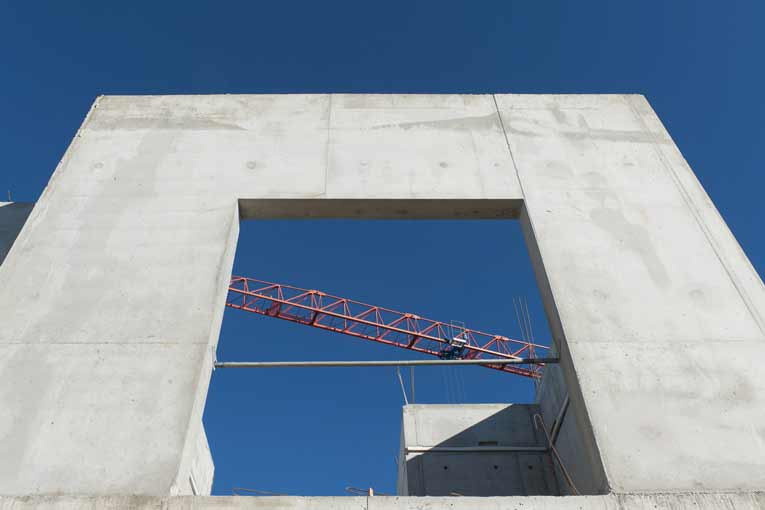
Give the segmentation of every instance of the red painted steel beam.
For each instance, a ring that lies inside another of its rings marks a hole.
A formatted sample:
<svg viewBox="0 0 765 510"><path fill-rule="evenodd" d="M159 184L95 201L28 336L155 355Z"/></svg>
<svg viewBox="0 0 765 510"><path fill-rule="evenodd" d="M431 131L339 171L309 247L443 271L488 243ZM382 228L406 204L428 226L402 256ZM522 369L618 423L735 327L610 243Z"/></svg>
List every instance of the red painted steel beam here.
<svg viewBox="0 0 765 510"><path fill-rule="evenodd" d="M545 357L548 352L548 347L531 342L490 334L421 317L414 314L400 312L331 295L315 290L310 290L237 276L231 278L226 306L237 309L290 321L359 338L444 358L473 359L515 359ZM541 377L542 365L521 366L520 365L484 365L496 370L537 379ZM465 341L464 346L455 348L455 338Z"/></svg>

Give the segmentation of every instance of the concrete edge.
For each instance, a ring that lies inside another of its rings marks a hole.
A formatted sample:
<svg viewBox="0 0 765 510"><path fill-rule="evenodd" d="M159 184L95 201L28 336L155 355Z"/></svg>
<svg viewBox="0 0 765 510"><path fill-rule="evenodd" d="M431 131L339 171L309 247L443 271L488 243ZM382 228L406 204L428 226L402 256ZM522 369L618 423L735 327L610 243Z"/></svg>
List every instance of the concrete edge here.
<svg viewBox="0 0 765 510"><path fill-rule="evenodd" d="M335 496L304 497L282 496L253 497L241 496L85 496L46 495L30 496L0 496L0 510L25 510L29 509L64 510L124 509L135 510L161 510L252 509L303 510L315 508L331 510L371 510L393 508L400 510L432 510L446 508L453 510L509 510L514 509L533 510L537 509L590 510L686 509L705 510L725 508L765 510L765 492L743 492L703 493L614 494L595 496L476 497L414 497L380 496L371 497Z"/></svg>

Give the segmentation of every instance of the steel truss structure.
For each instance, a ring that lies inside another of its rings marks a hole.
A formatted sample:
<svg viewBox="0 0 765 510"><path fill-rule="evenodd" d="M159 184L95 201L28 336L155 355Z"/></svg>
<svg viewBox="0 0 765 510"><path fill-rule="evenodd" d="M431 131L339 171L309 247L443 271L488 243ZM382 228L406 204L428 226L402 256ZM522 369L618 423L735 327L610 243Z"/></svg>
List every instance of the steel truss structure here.
<svg viewBox="0 0 765 510"><path fill-rule="evenodd" d="M548 347L528 341L511 339L507 337L469 329L460 324L449 324L348 299L327 294L317 290L310 290L238 276L232 276L226 306L233 308L290 321L309 326L447 359L469 359L478 360L535 358L539 349L542 358L549 353ZM541 377L543 364L516 365L512 364L486 364L481 366L536 379Z"/></svg>

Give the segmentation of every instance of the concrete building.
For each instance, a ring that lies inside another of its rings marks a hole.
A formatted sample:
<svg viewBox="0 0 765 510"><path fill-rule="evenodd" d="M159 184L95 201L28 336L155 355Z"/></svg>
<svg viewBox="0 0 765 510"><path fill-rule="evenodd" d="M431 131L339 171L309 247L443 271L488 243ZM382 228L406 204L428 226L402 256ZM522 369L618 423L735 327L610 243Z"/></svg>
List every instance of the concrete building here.
<svg viewBox="0 0 765 510"><path fill-rule="evenodd" d="M574 417L568 390L560 366L548 365L537 391L537 404L408 405L404 407L398 468L397 494L405 496L446 496L450 495L473 496L567 496L581 494L599 494L608 491L600 487L600 466L592 462L587 450L586 438Z"/></svg>
<svg viewBox="0 0 765 510"><path fill-rule="evenodd" d="M498 496L561 495L544 432L534 425L534 415L541 413L539 405L464 404L460 405L408 405L404 407L397 487L397 494L411 496Z"/></svg>
<svg viewBox="0 0 765 510"><path fill-rule="evenodd" d="M635 95L322 95L98 97L0 267L0 508L444 508L765 508L765 375L756 360L765 358L765 287L647 101ZM182 495L207 492L212 469L201 420L241 220L266 217L511 218L521 221L561 363L539 406L549 424L565 405L567 415L559 433L560 454L582 496L469 498L300 498L245 499ZM20 225L25 218L12 206L0 207L0 225ZM13 228L1 227L0 241L9 245Z"/></svg>

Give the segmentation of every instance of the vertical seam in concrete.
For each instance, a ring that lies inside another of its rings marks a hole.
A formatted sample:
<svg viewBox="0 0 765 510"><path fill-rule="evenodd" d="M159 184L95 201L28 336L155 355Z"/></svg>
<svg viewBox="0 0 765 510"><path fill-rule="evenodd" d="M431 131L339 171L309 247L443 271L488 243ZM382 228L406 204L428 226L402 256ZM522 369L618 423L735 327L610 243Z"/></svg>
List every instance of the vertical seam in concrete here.
<svg viewBox="0 0 765 510"><path fill-rule="evenodd" d="M428 491L427 490L426 481L427 479L425 475L424 462L422 454L416 454L415 459L416 459L418 475L420 484L418 488L420 492L417 496L426 496Z"/></svg>
<svg viewBox="0 0 765 510"><path fill-rule="evenodd" d="M522 199L525 203L525 194L520 176L513 152L511 148L509 140L502 116L500 111L496 97L496 94L492 94L492 98L494 102L496 114L505 139L508 151L519 185L521 191Z"/></svg>
<svg viewBox="0 0 765 510"><path fill-rule="evenodd" d="M554 308L555 315L559 317L555 296L545 270L541 252L537 239L532 217L526 205L527 200L518 166L515 159L495 94L492 94L496 110L515 172L517 177L522 197L522 206L521 219L523 215L523 209L526 213L529 233L536 246L536 254L539 258L540 268L547 282L550 299ZM592 443L594 465L591 466L594 471L599 471L602 479L600 486L605 488L607 493L612 492L606 464L598 442L589 412L586 406L581 384L572 389L577 392L581 403L581 408L585 422L585 428L582 434L589 434L589 439ZM566 338L563 321L559 319L558 324L561 336L561 342L566 341L566 348L577 383L579 378ZM567 388L567 393L571 394L572 388ZM563 350L559 347L559 355ZM587 440L583 439L586 445Z"/></svg>
<svg viewBox="0 0 765 510"><path fill-rule="evenodd" d="M496 94L492 94L497 114L506 144L521 192L522 198L522 208L527 210L528 225L531 236L537 246L537 250L541 265L541 269L545 274L550 292L550 298L555 309L555 314L558 315L556 302L552 287L549 283L549 277L544 269L544 265L541 259L541 251L536 241L537 237L532 218L526 206L527 199L520 174L509 140L502 116L496 98ZM565 339L566 337L562 321L558 320L562 337Z"/></svg>
<svg viewBox="0 0 765 510"><path fill-rule="evenodd" d="M728 276L753 319L762 333L765 333L765 324L760 316L746 291L741 287L728 262L720 252L719 248L712 234L706 224L699 209L679 178L672 165L667 161L662 149L658 146L655 133L649 129L642 115L635 107L633 103L633 97L628 96L626 102L640 124L643 130L650 138L652 148L661 162L664 169L670 177L695 221L704 235L713 252ZM671 137L667 131L666 136Z"/></svg>

